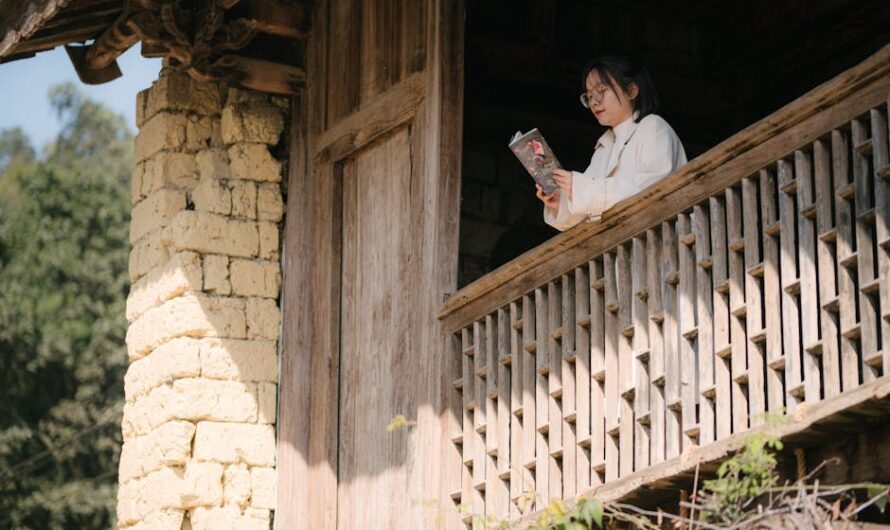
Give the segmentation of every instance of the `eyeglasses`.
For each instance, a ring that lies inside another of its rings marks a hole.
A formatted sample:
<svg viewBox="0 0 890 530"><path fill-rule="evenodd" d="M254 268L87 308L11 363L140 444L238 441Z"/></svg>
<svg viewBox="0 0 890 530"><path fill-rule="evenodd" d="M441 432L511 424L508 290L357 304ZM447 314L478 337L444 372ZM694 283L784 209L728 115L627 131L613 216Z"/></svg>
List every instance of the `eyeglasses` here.
<svg viewBox="0 0 890 530"><path fill-rule="evenodd" d="M606 85L599 85L594 88L592 92L582 93L579 98L583 107L590 108L592 102L599 103L603 101L605 92L610 88Z"/></svg>

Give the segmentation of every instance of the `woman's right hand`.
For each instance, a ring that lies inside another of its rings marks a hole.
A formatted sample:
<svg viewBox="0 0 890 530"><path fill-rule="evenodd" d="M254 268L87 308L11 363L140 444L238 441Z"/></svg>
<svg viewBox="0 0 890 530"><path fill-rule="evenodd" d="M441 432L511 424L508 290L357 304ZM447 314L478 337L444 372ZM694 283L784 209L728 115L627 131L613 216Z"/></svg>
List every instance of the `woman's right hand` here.
<svg viewBox="0 0 890 530"><path fill-rule="evenodd" d="M550 194L545 194L541 186L536 183L536 196L543 202L546 207L554 209L558 209L559 206L560 192L559 188Z"/></svg>

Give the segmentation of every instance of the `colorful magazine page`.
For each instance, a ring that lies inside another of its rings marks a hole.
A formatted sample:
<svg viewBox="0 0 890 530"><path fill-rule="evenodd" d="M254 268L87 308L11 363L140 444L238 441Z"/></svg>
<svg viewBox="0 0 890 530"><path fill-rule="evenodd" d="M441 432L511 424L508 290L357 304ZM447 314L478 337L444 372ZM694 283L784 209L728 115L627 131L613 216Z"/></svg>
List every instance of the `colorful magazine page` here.
<svg viewBox="0 0 890 530"><path fill-rule="evenodd" d="M517 132L508 145L531 176L542 188L546 194L551 194L559 187L553 179L553 170L562 167L539 130L535 128L525 133Z"/></svg>

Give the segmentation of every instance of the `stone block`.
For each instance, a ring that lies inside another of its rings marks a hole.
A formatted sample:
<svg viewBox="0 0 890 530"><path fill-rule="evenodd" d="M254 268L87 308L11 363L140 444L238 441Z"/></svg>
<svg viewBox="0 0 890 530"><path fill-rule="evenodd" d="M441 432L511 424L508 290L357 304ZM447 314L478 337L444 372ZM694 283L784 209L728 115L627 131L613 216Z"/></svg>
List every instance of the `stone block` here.
<svg viewBox="0 0 890 530"><path fill-rule="evenodd" d="M183 114L175 114L167 112L161 112L148 119L138 133L134 143L134 152L136 161L143 161L162 150L180 149L186 145L186 139L187 117Z"/></svg>
<svg viewBox="0 0 890 530"><path fill-rule="evenodd" d="M249 257L256 256L258 252L258 231L255 223L230 219L225 217L204 212L182 211L175 216L171 225L173 243L177 249L192 250L203 253L220 254L243 257Z"/></svg>
<svg viewBox="0 0 890 530"><path fill-rule="evenodd" d="M280 312L276 302L272 299L256 298L248 298L246 305L247 327L247 338L252 339L260 339L277 340L279 335L280 317Z"/></svg>
<svg viewBox="0 0 890 530"><path fill-rule="evenodd" d="M275 423L277 414L277 385L273 383L258 383L257 388L257 395L258 411L257 422L262 423Z"/></svg>
<svg viewBox="0 0 890 530"><path fill-rule="evenodd" d="M206 212L223 215L229 215L232 211L232 193L228 187L222 181L214 179L202 179L193 191L191 196L196 211L201 212Z"/></svg>
<svg viewBox="0 0 890 530"><path fill-rule="evenodd" d="M251 101L227 104L222 110L221 121L222 140L227 144L242 143L260 143L273 145L277 143L284 127L284 120L282 110L262 99L255 99Z"/></svg>
<svg viewBox="0 0 890 530"><path fill-rule="evenodd" d="M129 439L123 445L120 458L119 473L119 479L123 482L144 476L165 466L184 466L189 460L191 453L191 446L196 427L193 423L186 421L172 421L163 424L145 435Z"/></svg>
<svg viewBox="0 0 890 530"><path fill-rule="evenodd" d="M243 464L235 464L226 466L223 477L224 501L225 505L234 505L242 509L246 507L250 501L251 489L251 472L247 465Z"/></svg>
<svg viewBox="0 0 890 530"><path fill-rule="evenodd" d="M183 510L165 509L164 510L156 511L149 514L133 526L121 527L125 530L183 530L183 520L185 514Z"/></svg>
<svg viewBox="0 0 890 530"><path fill-rule="evenodd" d="M190 150L199 150L211 147L212 123L213 120L209 117L193 115L189 115L186 124L186 148Z"/></svg>
<svg viewBox="0 0 890 530"><path fill-rule="evenodd" d="M250 470L251 488L251 494L250 503L252 507L256 508L274 510L276 507L276 495L277 474L274 468L255 467Z"/></svg>
<svg viewBox="0 0 890 530"><path fill-rule="evenodd" d="M272 156L267 146L262 144L236 144L227 149L231 165L231 173L234 178L264 182L281 182L282 164Z"/></svg>
<svg viewBox="0 0 890 530"><path fill-rule="evenodd" d="M229 275L229 260L228 256L220 255L204 255L204 290L209 293L223 295L227 295L231 293L231 285Z"/></svg>
<svg viewBox="0 0 890 530"><path fill-rule="evenodd" d="M158 229L146 235L133 245L129 259L129 277L131 282L135 282L144 275L153 269L166 263L170 258L169 251L164 241L164 229Z"/></svg>
<svg viewBox="0 0 890 530"><path fill-rule="evenodd" d="M205 115L218 115L222 108L224 92L220 85L196 81L187 74L165 70L149 89L145 91L145 102L143 112L143 121L159 112L166 111L187 112ZM141 122L137 120L137 125L141 126Z"/></svg>
<svg viewBox="0 0 890 530"><path fill-rule="evenodd" d="M275 465L275 431L273 425L263 424L229 423L203 421L198 423L195 437L194 456L198 461L212 461L229 464L242 462L248 465L270 467Z"/></svg>
<svg viewBox="0 0 890 530"><path fill-rule="evenodd" d="M203 462L191 461L186 466L181 488L181 506L185 508L193 508L201 506L218 506L222 504L223 498L223 464L212 462Z"/></svg>
<svg viewBox="0 0 890 530"><path fill-rule="evenodd" d="M224 180L230 178L231 174L227 152L223 149L216 148L200 150L196 155L198 171L201 179L215 179Z"/></svg>
<svg viewBox="0 0 890 530"><path fill-rule="evenodd" d="M279 228L275 223L262 222L258 223L259 241L259 256L261 259L274 260L278 260L280 256L279 253L280 246L279 235Z"/></svg>
<svg viewBox="0 0 890 530"><path fill-rule="evenodd" d="M284 211L284 205L281 192L278 184L272 183L259 184L257 195L257 218L262 221L267 221L278 222L282 219Z"/></svg>
<svg viewBox="0 0 890 530"><path fill-rule="evenodd" d="M198 169L195 155L188 153L162 151L146 161L141 192L141 196L146 196L162 188L171 187L186 191L193 189L198 183Z"/></svg>
<svg viewBox="0 0 890 530"><path fill-rule="evenodd" d="M129 321L133 321L147 310L175 297L187 292L199 292L202 288L202 266L200 254L191 252L178 252L173 255L168 262L150 271L132 284L127 301L126 316Z"/></svg>
<svg viewBox="0 0 890 530"><path fill-rule="evenodd" d="M232 191L232 202L233 206L232 211L233 216L245 219L254 220L257 218L257 188L256 183L250 181L236 180L231 181Z"/></svg>
<svg viewBox="0 0 890 530"><path fill-rule="evenodd" d="M130 233L129 235L131 243L136 241L149 232L167 225L176 213L185 209L186 201L184 192L173 189L161 189L145 198L134 206L131 213Z"/></svg>
<svg viewBox="0 0 890 530"><path fill-rule="evenodd" d="M244 304L241 300L194 294L188 294L168 301L147 311L131 324L127 331L126 341L131 360L141 358L160 345L176 337L211 337L246 338L246 326Z"/></svg>
<svg viewBox="0 0 890 530"><path fill-rule="evenodd" d="M200 350L201 375L206 378L232 380L247 382L277 382L278 376L277 343L273 340L202 339Z"/></svg>
<svg viewBox="0 0 890 530"><path fill-rule="evenodd" d="M179 378L187 378L200 376L202 370L201 366L200 353L204 340L214 339L195 339L187 337L179 337L161 345L145 357L131 363L125 375L125 393L127 402L131 402L155 388L163 384Z"/></svg>
<svg viewBox="0 0 890 530"><path fill-rule="evenodd" d="M256 422L258 407L255 384L232 381L213 380L200 378L180 379L173 382L168 406L170 417L179 419L248 422Z"/></svg>
<svg viewBox="0 0 890 530"><path fill-rule="evenodd" d="M164 384L154 388L144 395L125 403L122 422L122 433L125 442L136 437L146 435L159 426L170 420L169 402L172 391L172 385Z"/></svg>
<svg viewBox="0 0 890 530"><path fill-rule="evenodd" d="M233 293L240 296L250 297L277 298L279 293L281 273L279 263L274 261L260 261L241 259L233 259L230 264L230 274Z"/></svg>

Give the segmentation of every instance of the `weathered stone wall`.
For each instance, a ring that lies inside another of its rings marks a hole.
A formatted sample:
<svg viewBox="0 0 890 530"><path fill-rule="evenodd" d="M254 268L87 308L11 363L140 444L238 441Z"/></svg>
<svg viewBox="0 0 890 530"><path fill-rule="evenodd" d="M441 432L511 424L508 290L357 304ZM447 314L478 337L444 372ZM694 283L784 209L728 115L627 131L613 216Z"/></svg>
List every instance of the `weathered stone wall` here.
<svg viewBox="0 0 890 530"><path fill-rule="evenodd" d="M281 189L282 163L269 150L280 142L285 125L287 100L197 82L182 74L165 71L152 87L137 97L136 167L133 175L130 274L132 286L127 303L129 368L127 373L118 509L119 527L130 529L252 530L269 528L275 507L275 442L280 314L278 302L280 287L279 230L284 208Z"/></svg>

